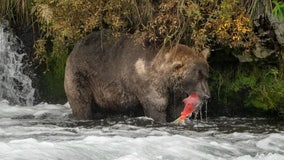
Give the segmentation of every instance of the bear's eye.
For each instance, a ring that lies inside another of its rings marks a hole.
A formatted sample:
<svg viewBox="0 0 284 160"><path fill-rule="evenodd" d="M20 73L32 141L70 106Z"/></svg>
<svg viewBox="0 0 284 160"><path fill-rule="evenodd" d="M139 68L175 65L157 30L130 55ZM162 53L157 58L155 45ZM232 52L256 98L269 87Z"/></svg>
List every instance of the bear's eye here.
<svg viewBox="0 0 284 160"><path fill-rule="evenodd" d="M199 70L198 73L198 80L205 79L209 78L208 77L208 75L201 70Z"/></svg>
<svg viewBox="0 0 284 160"><path fill-rule="evenodd" d="M198 71L198 78L201 79L207 79L208 77L208 73L205 71L201 69L199 70Z"/></svg>

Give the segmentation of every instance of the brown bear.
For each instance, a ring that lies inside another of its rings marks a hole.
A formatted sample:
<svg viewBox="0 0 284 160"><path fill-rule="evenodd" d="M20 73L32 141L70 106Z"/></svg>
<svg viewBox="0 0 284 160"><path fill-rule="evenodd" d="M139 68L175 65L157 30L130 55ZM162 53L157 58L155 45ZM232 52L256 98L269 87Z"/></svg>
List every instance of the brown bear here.
<svg viewBox="0 0 284 160"><path fill-rule="evenodd" d="M130 110L137 111L142 110L145 116L152 117L154 121L162 123L168 121L172 121L178 117L183 108L182 99L193 92L197 93L202 99L210 96L207 80L209 69L207 58L209 54L209 49L199 52L193 48L180 44L163 49L154 49L150 47L146 47L130 38L126 35L122 35L118 38L111 39L101 32L95 32L88 35L77 43L68 58L66 64L64 85L67 97L73 112L74 118L81 120L94 119L98 112L107 113L117 113L121 114Z"/></svg>

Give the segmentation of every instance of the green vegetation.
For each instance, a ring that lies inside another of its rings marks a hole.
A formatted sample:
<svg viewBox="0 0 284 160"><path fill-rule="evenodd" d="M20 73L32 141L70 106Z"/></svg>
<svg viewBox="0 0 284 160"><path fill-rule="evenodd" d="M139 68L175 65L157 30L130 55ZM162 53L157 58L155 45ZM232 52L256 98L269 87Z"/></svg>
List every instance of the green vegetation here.
<svg viewBox="0 0 284 160"><path fill-rule="evenodd" d="M64 84L64 83L65 63L68 55L68 53L66 52L64 53L53 55L48 59L48 64L50 64L49 70L47 70L43 77L46 81L43 82L47 84L45 88L44 97L46 97L46 99L50 99L50 101L64 102L65 97Z"/></svg>
<svg viewBox="0 0 284 160"><path fill-rule="evenodd" d="M146 1L126 0L106 1L102 0L84 1L78 1L74 0L64 1L35 0L33 10L41 29L44 33L42 39L47 40L51 38L57 41L61 41L60 45L63 44L68 48L73 45L80 38L92 31L97 30L109 29L113 31L115 36L119 36L122 32L132 34L134 38L158 47L162 45L180 42L195 46L201 49L205 46L220 45L235 47L242 47L248 49L252 48L256 38L252 31L250 19L246 16L244 7L240 7L240 3L235 0L224 0L219 2L210 0L204 0L200 1L194 0L180 0ZM40 47L41 43L36 46Z"/></svg>
<svg viewBox="0 0 284 160"><path fill-rule="evenodd" d="M284 96L284 81L279 76L278 68L270 67L265 69L260 66L239 66L235 71L227 70L220 72L214 70L212 74L210 86L213 91L217 91L217 97L214 103L218 104L222 106L228 106L236 108L249 107L255 107L261 109L267 110L282 111L284 108L284 106L280 103Z"/></svg>
<svg viewBox="0 0 284 160"><path fill-rule="evenodd" d="M217 101L217 105L236 106L240 105L244 106L261 108L265 110L279 110L280 102L284 96L284 86L283 81L284 69L283 54L278 53L278 61L260 63L254 56L252 52L255 47L255 43L260 40L253 31L251 16L257 9L258 0L160 0L156 1L152 0L112 0L108 1L102 0L3 0L1 1L0 10L1 15L17 24L21 24L38 26L41 36L34 45L35 52L34 55L35 61L39 62L39 70L44 70L43 79L44 83L43 88L46 97L64 97L63 83L65 62L68 55L77 41L90 32L94 31L113 30L113 36L119 36L122 32L131 35L136 41L155 47L160 47L164 45L172 45L176 43L182 43L202 49L206 47L210 47L216 50L221 50L218 60L211 64L212 70L210 80L213 95ZM257 60L247 65L236 63L227 67L230 62L225 58L229 55L250 55ZM264 2L270 5L272 14L280 19L284 18L284 2L275 0L268 0Z"/></svg>
<svg viewBox="0 0 284 160"><path fill-rule="evenodd" d="M278 17L279 20L283 20L284 18L284 2L279 1L275 0L272 1L275 6L274 7L272 11L272 14L277 17Z"/></svg>

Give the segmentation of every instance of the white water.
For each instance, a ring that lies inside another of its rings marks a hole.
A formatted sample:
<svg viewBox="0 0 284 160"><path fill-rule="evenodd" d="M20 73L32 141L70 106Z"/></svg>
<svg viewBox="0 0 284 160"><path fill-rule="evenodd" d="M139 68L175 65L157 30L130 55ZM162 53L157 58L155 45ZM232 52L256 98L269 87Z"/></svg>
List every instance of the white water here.
<svg viewBox="0 0 284 160"><path fill-rule="evenodd" d="M152 123L152 120L144 117L136 118L118 117L110 119L90 121L72 121L71 110L68 105L63 105L41 104L34 106L10 106L6 100L0 103L0 160L191 160L204 160L225 160L229 159L244 160L284 160L284 133L283 122L273 123L267 119L231 118L222 117L215 119L208 118L208 122L191 122L186 126L175 126L170 124L162 125L156 125Z"/></svg>
<svg viewBox="0 0 284 160"><path fill-rule="evenodd" d="M33 103L34 88L32 86L32 81L28 76L23 73L23 65L22 63L23 57L27 54L22 51L23 46L21 40L20 40L8 30L8 26L7 21L3 20L0 24L0 100L4 99L8 99L11 103L15 104L28 105L32 105Z"/></svg>

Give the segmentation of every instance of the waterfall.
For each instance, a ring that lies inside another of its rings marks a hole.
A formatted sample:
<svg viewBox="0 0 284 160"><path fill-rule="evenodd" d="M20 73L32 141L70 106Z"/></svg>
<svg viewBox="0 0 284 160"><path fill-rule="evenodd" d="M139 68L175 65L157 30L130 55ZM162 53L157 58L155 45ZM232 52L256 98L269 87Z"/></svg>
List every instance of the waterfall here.
<svg viewBox="0 0 284 160"><path fill-rule="evenodd" d="M23 50L23 44L21 40L11 32L8 29L8 22L0 19L1 23L0 24L0 100L7 99L11 104L26 105L33 105L34 97L34 93L35 89L32 86L32 80L28 76L23 73L24 67L23 62L23 58L27 55Z"/></svg>

